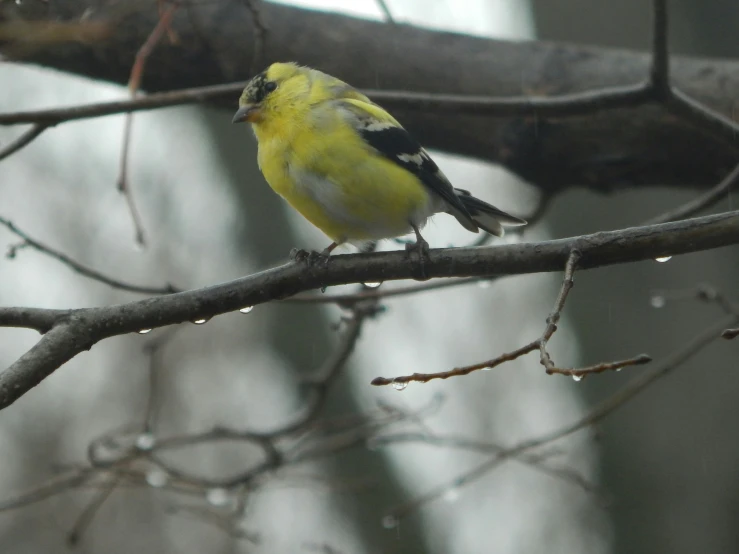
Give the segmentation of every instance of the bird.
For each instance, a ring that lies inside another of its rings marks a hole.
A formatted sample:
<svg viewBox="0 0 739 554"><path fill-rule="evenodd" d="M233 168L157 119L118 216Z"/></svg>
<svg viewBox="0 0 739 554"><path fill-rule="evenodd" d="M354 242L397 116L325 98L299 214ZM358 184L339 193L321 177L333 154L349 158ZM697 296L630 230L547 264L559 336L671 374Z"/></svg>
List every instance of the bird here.
<svg viewBox="0 0 739 554"><path fill-rule="evenodd" d="M503 236L503 226L525 225L526 221L507 213L461 189L454 187L421 145L392 115L359 91L343 81L318 70L291 62L277 62L248 81L239 99L239 107L232 119L233 123L250 123L258 143L258 164L267 184L333 242L320 254L328 257L337 246L347 243L357 246L414 233L417 241L406 247L428 255L429 246L420 232L430 216L439 213L450 213L468 231L478 233L480 229L497 236Z"/></svg>

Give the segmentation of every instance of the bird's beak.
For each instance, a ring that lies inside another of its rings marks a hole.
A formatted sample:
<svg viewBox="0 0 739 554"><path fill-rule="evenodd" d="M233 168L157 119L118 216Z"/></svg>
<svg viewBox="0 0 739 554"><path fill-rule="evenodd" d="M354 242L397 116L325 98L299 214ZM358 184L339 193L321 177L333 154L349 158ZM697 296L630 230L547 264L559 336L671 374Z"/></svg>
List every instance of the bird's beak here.
<svg viewBox="0 0 739 554"><path fill-rule="evenodd" d="M236 112L232 120L232 123L250 122L251 123L259 121L261 118L261 111L258 104L247 104L240 107Z"/></svg>

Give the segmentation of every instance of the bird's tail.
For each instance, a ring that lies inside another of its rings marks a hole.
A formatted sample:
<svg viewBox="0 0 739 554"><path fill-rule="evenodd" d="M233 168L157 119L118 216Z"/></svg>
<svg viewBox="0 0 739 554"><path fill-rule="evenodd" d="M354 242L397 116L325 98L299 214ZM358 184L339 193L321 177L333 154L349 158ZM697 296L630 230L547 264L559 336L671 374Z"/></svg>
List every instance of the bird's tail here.
<svg viewBox="0 0 739 554"><path fill-rule="evenodd" d="M503 225L510 226L516 226L525 225L527 221L511 215L475 197L468 191L462 189L454 188L455 192L474 222L482 229L496 236L503 236L504 232Z"/></svg>

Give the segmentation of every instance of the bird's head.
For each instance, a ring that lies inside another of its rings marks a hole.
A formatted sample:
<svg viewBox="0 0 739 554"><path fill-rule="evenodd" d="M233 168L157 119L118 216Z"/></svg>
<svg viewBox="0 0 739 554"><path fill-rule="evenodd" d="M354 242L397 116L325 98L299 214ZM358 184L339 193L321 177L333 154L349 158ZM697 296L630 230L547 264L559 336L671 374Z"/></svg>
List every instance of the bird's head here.
<svg viewBox="0 0 739 554"><path fill-rule="evenodd" d="M309 93L311 84L309 69L301 67L294 63L274 63L250 80L239 99L239 108L233 118L232 123L247 122L258 125L268 120L278 112L283 111L295 104L295 100Z"/></svg>

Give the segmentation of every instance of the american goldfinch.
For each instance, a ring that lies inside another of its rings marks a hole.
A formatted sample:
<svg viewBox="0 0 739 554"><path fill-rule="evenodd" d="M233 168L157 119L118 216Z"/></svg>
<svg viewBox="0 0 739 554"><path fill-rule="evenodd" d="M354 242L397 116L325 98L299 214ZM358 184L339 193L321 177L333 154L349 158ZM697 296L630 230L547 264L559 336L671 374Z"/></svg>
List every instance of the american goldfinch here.
<svg viewBox="0 0 739 554"><path fill-rule="evenodd" d="M480 228L499 237L503 234L502 224L523 225L525 221L508 214L460 189L454 188L425 150L391 115L364 95L344 82L320 71L292 63L275 63L248 83L239 100L239 107L232 122L250 122L257 138L259 167L271 188L334 242L322 252L327 255L341 243L359 243L402 236L413 231L416 236L416 247L426 252L428 246L419 231L431 215L441 212L451 213L467 230L477 233Z"/></svg>

